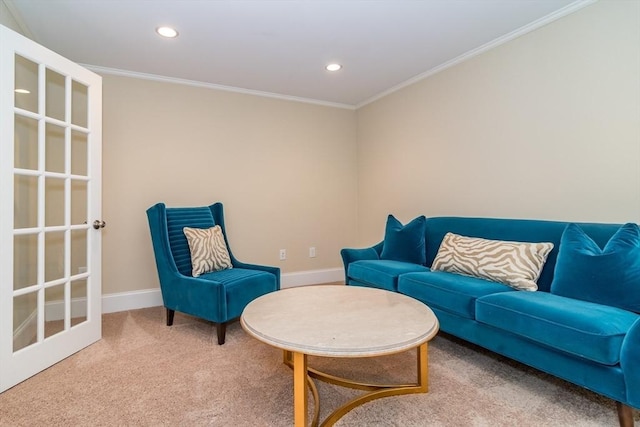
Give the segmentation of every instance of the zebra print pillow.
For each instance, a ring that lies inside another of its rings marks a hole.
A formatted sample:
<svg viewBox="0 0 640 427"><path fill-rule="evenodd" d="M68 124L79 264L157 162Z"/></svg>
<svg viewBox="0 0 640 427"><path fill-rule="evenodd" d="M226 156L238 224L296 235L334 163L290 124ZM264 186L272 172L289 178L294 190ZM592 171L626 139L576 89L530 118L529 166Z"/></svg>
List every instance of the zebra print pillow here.
<svg viewBox="0 0 640 427"><path fill-rule="evenodd" d="M519 290L537 291L537 282L545 262L554 245L550 243L533 243L502 241L467 237L447 232L432 264L431 270L451 272L485 279L505 284Z"/></svg>
<svg viewBox="0 0 640 427"><path fill-rule="evenodd" d="M214 271L218 271L232 268L231 261L220 226L217 225L207 229L183 227L183 231L187 239L191 254L192 272L192 277L198 277L202 274Z"/></svg>

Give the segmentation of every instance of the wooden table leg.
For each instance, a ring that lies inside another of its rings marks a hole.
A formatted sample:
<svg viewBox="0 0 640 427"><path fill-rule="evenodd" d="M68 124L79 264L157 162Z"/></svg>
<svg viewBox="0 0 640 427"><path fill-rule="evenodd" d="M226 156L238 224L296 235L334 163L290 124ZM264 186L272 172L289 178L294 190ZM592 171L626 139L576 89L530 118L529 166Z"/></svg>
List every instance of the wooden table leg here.
<svg viewBox="0 0 640 427"><path fill-rule="evenodd" d="M293 352L293 369L294 373L293 377L294 387L294 423L295 427L307 427L308 420L307 419L307 355L299 352Z"/></svg>

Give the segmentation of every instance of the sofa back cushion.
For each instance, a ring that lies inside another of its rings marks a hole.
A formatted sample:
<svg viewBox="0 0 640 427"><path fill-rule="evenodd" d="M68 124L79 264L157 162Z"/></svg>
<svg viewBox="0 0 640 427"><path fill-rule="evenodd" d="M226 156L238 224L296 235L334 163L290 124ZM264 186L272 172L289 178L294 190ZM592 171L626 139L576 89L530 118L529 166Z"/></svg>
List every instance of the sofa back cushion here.
<svg viewBox="0 0 640 427"><path fill-rule="evenodd" d="M426 266L431 267L445 234L449 232L466 236L497 240L525 242L549 242L554 244L554 248L549 254L537 283L539 291L549 292L552 281L562 234L569 222L539 220L461 217L434 217L426 219ZM602 248L619 228L621 224L587 223L578 223L583 230Z"/></svg>

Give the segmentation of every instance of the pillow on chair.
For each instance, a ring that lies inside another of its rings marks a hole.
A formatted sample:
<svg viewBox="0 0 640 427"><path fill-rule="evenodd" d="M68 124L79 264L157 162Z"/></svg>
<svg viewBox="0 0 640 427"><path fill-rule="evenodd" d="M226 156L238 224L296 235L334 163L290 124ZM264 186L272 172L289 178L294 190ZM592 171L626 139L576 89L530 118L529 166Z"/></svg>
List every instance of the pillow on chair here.
<svg viewBox="0 0 640 427"><path fill-rule="evenodd" d="M205 273L232 268L231 261L220 226L217 225L207 229L183 227L183 231L187 239L191 255L192 269L192 276L197 277Z"/></svg>

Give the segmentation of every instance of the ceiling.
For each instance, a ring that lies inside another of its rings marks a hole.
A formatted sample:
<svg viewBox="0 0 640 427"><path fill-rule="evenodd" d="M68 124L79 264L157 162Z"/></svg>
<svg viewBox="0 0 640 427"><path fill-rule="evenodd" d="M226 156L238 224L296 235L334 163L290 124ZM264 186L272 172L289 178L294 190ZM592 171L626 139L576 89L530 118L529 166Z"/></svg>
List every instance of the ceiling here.
<svg viewBox="0 0 640 427"><path fill-rule="evenodd" d="M351 108L363 105L413 81L581 8L593 0L291 0L285 1L249 0L4 0L26 34L39 43L74 61L100 72L122 73L152 78L168 78L210 86ZM174 26L180 34L176 39L163 39L154 32L161 25ZM323 67L331 62L343 64L343 70L330 72Z"/></svg>

